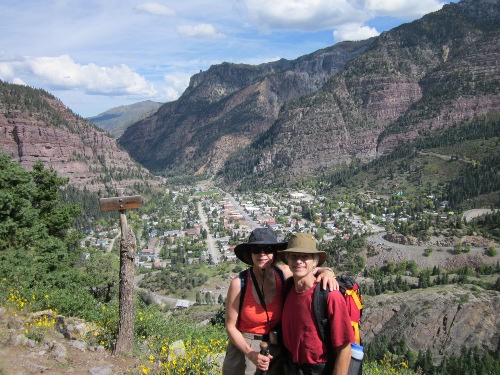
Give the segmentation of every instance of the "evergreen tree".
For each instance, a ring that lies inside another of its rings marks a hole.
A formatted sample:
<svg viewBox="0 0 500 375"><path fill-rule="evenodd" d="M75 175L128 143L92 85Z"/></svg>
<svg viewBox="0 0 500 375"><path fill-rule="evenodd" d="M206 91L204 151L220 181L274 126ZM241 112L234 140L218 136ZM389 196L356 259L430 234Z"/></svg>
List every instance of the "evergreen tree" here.
<svg viewBox="0 0 500 375"><path fill-rule="evenodd" d="M54 170L45 169L42 163L35 163L31 172L25 170L17 164L11 162L9 155L0 155L0 277L7 279L16 284L31 288L39 285L54 286L60 288L70 287L79 278L74 267L76 262L81 258L81 252L78 245L81 236L70 228L72 223L79 211L79 207L62 205L58 192L60 187L67 183L66 179L58 178Z"/></svg>

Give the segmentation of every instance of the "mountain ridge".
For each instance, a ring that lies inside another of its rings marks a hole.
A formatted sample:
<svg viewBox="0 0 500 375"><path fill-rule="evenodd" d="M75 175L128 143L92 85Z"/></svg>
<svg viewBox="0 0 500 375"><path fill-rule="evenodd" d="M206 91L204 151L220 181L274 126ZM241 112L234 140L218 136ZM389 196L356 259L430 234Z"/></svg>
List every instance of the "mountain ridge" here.
<svg viewBox="0 0 500 375"><path fill-rule="evenodd" d="M118 185L125 187L144 184L146 178L153 180L148 171L131 159L127 152L122 149L113 138L104 131L75 114L60 101L46 91L0 81L0 126L3 136L0 140L0 152L8 154L24 168L30 169L34 162L39 160L47 167L56 170L61 177L67 177L72 185L89 191L100 192L113 189Z"/></svg>
<svg viewBox="0 0 500 375"><path fill-rule="evenodd" d="M118 138L122 135L126 128L134 123L147 117L154 113L163 103L156 102L149 100L128 105L124 105L112 108L95 116L86 118L86 119L112 135L113 137Z"/></svg>
<svg viewBox="0 0 500 375"><path fill-rule="evenodd" d="M231 153L233 144L244 146L250 143L254 137L266 131L275 120L283 103L291 99L318 90L334 70L339 70L345 62L360 53L369 46L372 40L353 43L342 43L310 54L312 60L302 57L292 61L284 60L256 66L241 64L223 63L193 76L187 89L177 101L168 103L160 108L156 114L128 128L119 140L120 144L130 151L135 160L155 171L159 170L156 165L173 164L183 165L194 159L194 165L191 171L195 173L214 172L220 167L219 162L224 159ZM233 81L229 77L236 77Z"/></svg>
<svg viewBox="0 0 500 375"><path fill-rule="evenodd" d="M464 0L459 3L449 4L442 9L365 41L341 43L291 61L284 60L255 66L225 63L217 65L192 77L190 85L179 99L160 108L156 114L129 127L118 141L136 160L155 172L168 175L177 173L217 175L226 184L237 185L250 176L264 185L274 182L276 174L283 181L318 175L325 168L347 165L355 161L367 162L389 153L399 146L419 136L500 108L499 74L495 64L499 49L499 4L490 0Z"/></svg>

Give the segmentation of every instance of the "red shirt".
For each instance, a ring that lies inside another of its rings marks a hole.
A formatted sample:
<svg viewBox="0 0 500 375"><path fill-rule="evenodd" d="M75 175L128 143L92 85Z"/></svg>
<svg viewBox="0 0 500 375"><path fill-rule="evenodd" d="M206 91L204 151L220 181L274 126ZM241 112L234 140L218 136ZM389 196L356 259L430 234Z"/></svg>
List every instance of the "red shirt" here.
<svg viewBox="0 0 500 375"><path fill-rule="evenodd" d="M284 344L288 351L291 353L293 362L297 364L311 364L327 362L328 358L327 351L327 347L320 337L316 327L314 314L312 305L313 301L314 286L306 291L298 293L293 286L288 294L283 308L282 321ZM327 300L327 308L331 331L331 339L333 348L339 347L347 343L351 343L355 341L353 330L344 298L339 291L330 291Z"/></svg>
<svg viewBox="0 0 500 375"><path fill-rule="evenodd" d="M242 332L248 332L261 335L269 333L271 329L275 327L281 321L282 303L282 283L280 278L276 271L272 268L275 276L276 290L274 299L270 303L266 303L267 315L258 298L256 299L253 294L252 287L252 278L248 274L247 281L247 288L245 294L242 308L238 319L237 328ZM269 322L268 324L267 316L269 316Z"/></svg>

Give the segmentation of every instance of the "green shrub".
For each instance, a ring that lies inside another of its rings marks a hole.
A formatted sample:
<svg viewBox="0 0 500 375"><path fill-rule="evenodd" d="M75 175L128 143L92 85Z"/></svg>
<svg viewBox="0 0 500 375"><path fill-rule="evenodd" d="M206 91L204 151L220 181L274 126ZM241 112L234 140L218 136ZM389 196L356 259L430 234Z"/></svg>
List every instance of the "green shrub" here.
<svg viewBox="0 0 500 375"><path fill-rule="evenodd" d="M490 247L486 250L486 254L491 257L493 257L497 255L497 252L495 248L494 247Z"/></svg>

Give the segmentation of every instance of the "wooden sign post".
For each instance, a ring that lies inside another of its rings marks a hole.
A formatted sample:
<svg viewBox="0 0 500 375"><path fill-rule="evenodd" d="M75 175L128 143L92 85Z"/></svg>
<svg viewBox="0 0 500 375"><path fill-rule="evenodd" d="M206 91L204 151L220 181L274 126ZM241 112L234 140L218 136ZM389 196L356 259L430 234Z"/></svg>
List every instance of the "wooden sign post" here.
<svg viewBox="0 0 500 375"><path fill-rule="evenodd" d="M142 207L142 196L123 196L123 188L117 189L118 197L104 198L100 198L100 211L119 211L120 217L121 234L120 249L120 268L119 291L119 324L117 340L114 350L114 354L132 354L134 347L134 322L135 316L134 293L134 268L136 240L134 235L128 226L126 215L126 209L136 209Z"/></svg>

